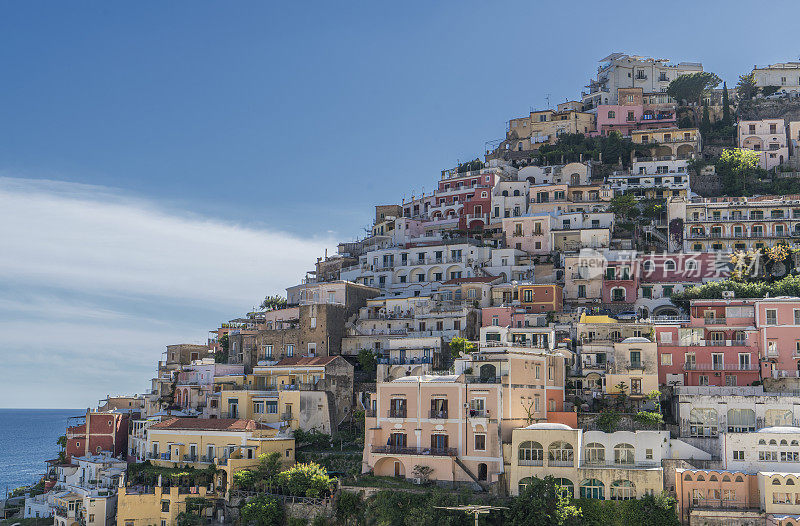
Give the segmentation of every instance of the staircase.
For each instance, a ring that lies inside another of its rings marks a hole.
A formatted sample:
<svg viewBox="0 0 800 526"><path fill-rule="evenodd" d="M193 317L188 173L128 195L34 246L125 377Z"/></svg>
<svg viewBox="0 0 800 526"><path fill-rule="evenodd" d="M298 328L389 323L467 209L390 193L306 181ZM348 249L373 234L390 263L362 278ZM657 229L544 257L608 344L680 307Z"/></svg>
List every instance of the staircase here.
<svg viewBox="0 0 800 526"><path fill-rule="evenodd" d="M479 485L481 489L485 491L489 489L489 484L485 481L480 481L476 475L464 464L458 456L454 456L453 458L455 462L475 483Z"/></svg>
<svg viewBox="0 0 800 526"><path fill-rule="evenodd" d="M649 234L652 241L661 246L664 250L668 250L668 239L666 235L665 235L655 227L651 225L645 225L641 227L642 234Z"/></svg>

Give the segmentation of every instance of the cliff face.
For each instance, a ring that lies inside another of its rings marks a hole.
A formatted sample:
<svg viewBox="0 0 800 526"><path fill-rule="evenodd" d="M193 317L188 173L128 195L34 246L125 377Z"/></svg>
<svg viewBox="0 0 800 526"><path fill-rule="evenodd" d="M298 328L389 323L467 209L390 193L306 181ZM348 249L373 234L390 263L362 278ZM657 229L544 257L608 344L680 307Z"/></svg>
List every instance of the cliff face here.
<svg viewBox="0 0 800 526"><path fill-rule="evenodd" d="M757 120L773 118L783 118L787 123L791 121L800 121L800 99L782 99L778 100L764 100L740 101L737 111L739 120Z"/></svg>

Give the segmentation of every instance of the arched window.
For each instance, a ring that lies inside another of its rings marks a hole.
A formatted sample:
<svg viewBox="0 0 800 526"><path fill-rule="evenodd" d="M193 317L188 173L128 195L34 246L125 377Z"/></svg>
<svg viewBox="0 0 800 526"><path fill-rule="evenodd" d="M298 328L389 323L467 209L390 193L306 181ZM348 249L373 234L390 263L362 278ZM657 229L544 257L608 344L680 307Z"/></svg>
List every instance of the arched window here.
<svg viewBox="0 0 800 526"><path fill-rule="evenodd" d="M684 480L688 481L692 481L692 478L690 474L688 473L684 475Z"/></svg>
<svg viewBox="0 0 800 526"><path fill-rule="evenodd" d="M789 477L786 481L786 485L795 485L794 480L790 478Z"/></svg>
<svg viewBox="0 0 800 526"><path fill-rule="evenodd" d="M604 484L600 481L596 479L587 479L580 483L580 498L604 500Z"/></svg>
<svg viewBox="0 0 800 526"><path fill-rule="evenodd" d="M664 262L664 269L667 271L674 271L676 268L676 264L674 260L670 259L666 259Z"/></svg>
<svg viewBox="0 0 800 526"><path fill-rule="evenodd" d="M718 481L718 479L716 475L711 475L709 479L709 481Z"/></svg>
<svg viewBox="0 0 800 526"><path fill-rule="evenodd" d="M514 190L513 195L514 196L520 196L520 191L518 190Z"/></svg>
<svg viewBox="0 0 800 526"><path fill-rule="evenodd" d="M765 427L782 426L793 426L793 418L792 411L783 409L768 409L765 413Z"/></svg>
<svg viewBox="0 0 800 526"><path fill-rule="evenodd" d="M605 446L600 443L590 443L586 445L585 452L585 462L588 464L605 464Z"/></svg>
<svg viewBox="0 0 800 526"><path fill-rule="evenodd" d="M759 439L758 444L761 445L766 445L766 440L764 439Z"/></svg>
<svg viewBox="0 0 800 526"><path fill-rule="evenodd" d="M791 446L796 446L800 445L797 440L792 440L790 443Z"/></svg>
<svg viewBox="0 0 800 526"><path fill-rule="evenodd" d="M687 260L685 264L685 269L688 270L696 270L697 268L697 262L693 260Z"/></svg>
<svg viewBox="0 0 800 526"><path fill-rule="evenodd" d="M779 478L775 478L773 479L772 480L772 485L781 485Z"/></svg>
<svg viewBox="0 0 800 526"><path fill-rule="evenodd" d="M572 445L563 441L553 442L549 447L548 456L548 465L553 466L572 466L574 462L574 454Z"/></svg>
<svg viewBox="0 0 800 526"><path fill-rule="evenodd" d="M526 466L541 466L543 459L543 449L540 443L533 441L527 441L520 444L518 454L519 464Z"/></svg>
<svg viewBox="0 0 800 526"><path fill-rule="evenodd" d="M695 480L700 481L705 481L705 477L701 474L698 474L697 479Z"/></svg>
<svg viewBox="0 0 800 526"><path fill-rule="evenodd" d="M727 415L727 426L728 432L754 432L756 427L756 418L755 411L751 409L729 409Z"/></svg>
<svg viewBox="0 0 800 526"><path fill-rule="evenodd" d="M574 498L574 486L571 480L566 478L557 478L553 481L559 486L561 494L566 496L570 498Z"/></svg>
<svg viewBox="0 0 800 526"><path fill-rule="evenodd" d="M739 475L735 478L735 482L743 482L743 477L740 475Z"/></svg>
<svg viewBox="0 0 800 526"><path fill-rule="evenodd" d="M725 482L731 482L731 480L729 476L728 475L724 475L722 481Z"/></svg>
<svg viewBox="0 0 800 526"><path fill-rule="evenodd" d="M777 445L777 441L775 439L771 439L769 442L769 445L775 446Z"/></svg>
<svg viewBox="0 0 800 526"><path fill-rule="evenodd" d="M653 268L653 262L650 260L645 260L642 265L643 270L647 272L650 272Z"/></svg>
<svg viewBox="0 0 800 526"><path fill-rule="evenodd" d="M697 408L690 410L689 423L690 428L689 435L693 437L706 437L717 436L718 432L718 417L716 409Z"/></svg>
<svg viewBox="0 0 800 526"><path fill-rule="evenodd" d="M626 443L617 444L614 448L614 464L634 464L635 460L635 450L633 446Z"/></svg>
<svg viewBox="0 0 800 526"><path fill-rule="evenodd" d="M502 192L502 196L504 197L508 197L508 195L509 195L507 190L503 190Z"/></svg>
<svg viewBox="0 0 800 526"><path fill-rule="evenodd" d="M783 446L788 446L788 442L784 439L783 438L780 442L780 445Z"/></svg>
<svg viewBox="0 0 800 526"><path fill-rule="evenodd" d="M611 500L630 500L635 498L635 486L630 480L617 480L611 483Z"/></svg>
<svg viewBox="0 0 800 526"><path fill-rule="evenodd" d="M607 114L607 118L611 119L615 118L615 111L611 110L609 110Z"/></svg>
<svg viewBox="0 0 800 526"><path fill-rule="evenodd" d="M526 477L524 478L519 480L518 485L518 491L520 495L524 493L527 486L532 483L532 478L530 477Z"/></svg>

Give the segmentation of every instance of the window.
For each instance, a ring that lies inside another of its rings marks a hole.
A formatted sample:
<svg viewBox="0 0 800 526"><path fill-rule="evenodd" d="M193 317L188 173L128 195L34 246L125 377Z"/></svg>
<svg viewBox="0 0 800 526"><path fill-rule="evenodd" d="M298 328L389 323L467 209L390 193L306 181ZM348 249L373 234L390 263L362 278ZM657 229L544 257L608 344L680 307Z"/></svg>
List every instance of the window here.
<svg viewBox="0 0 800 526"><path fill-rule="evenodd" d="M486 434L476 434L474 437L474 449L478 451L484 451L486 448Z"/></svg>
<svg viewBox="0 0 800 526"><path fill-rule="evenodd" d="M793 313L794 315L794 324L796 325L800 325L800 309L794 309Z"/></svg>
<svg viewBox="0 0 800 526"><path fill-rule="evenodd" d="M727 427L729 432L754 432L756 427L756 420L755 411L751 409L729 409L727 415Z"/></svg>
<svg viewBox="0 0 800 526"><path fill-rule="evenodd" d="M604 500L604 484L600 481L596 479L587 479L580 483L580 498Z"/></svg>
<svg viewBox="0 0 800 526"><path fill-rule="evenodd" d="M267 414L277 414L278 412L278 402L276 401L266 401L265 405L266 413Z"/></svg>
<svg viewBox="0 0 800 526"><path fill-rule="evenodd" d="M611 500L629 500L635 498L635 486L631 481L625 480L618 480L611 483Z"/></svg>
<svg viewBox="0 0 800 526"><path fill-rule="evenodd" d="M263 414L265 406L263 401L254 401L253 404L253 412L257 414Z"/></svg>
<svg viewBox="0 0 800 526"><path fill-rule="evenodd" d="M614 448L614 464L634 464L634 458L635 450L633 446L626 443L617 444Z"/></svg>
<svg viewBox="0 0 800 526"><path fill-rule="evenodd" d="M292 344L287 344L286 347L286 356L288 357L292 357L294 354L294 345Z"/></svg>
<svg viewBox="0 0 800 526"><path fill-rule="evenodd" d="M316 317L310 317L310 327L311 329L315 329L317 325L316 321L317 323ZM381 277L385 282L385 276L381 276Z"/></svg>
<svg viewBox="0 0 800 526"><path fill-rule="evenodd" d="M610 119L616 118L615 117L615 112L613 111L608 111L607 117Z"/></svg>
<svg viewBox="0 0 800 526"><path fill-rule="evenodd" d="M161 503L161 511L164 512L169 512L169 508L170 502L169 500L162 500Z"/></svg>
<svg viewBox="0 0 800 526"><path fill-rule="evenodd" d="M671 366L672 364L672 355L668 353L665 353L661 355L661 365L666 366Z"/></svg>
<svg viewBox="0 0 800 526"><path fill-rule="evenodd" d="M557 441L550 445L548 453L548 465L553 466L573 466L573 455L574 453L572 445L563 441Z"/></svg>
<svg viewBox="0 0 800 526"><path fill-rule="evenodd" d="M765 414L765 427L780 426L793 426L793 416L792 411L781 409L768 409Z"/></svg>
<svg viewBox="0 0 800 526"><path fill-rule="evenodd" d="M532 466L541 466L543 459L543 449L540 443L533 441L527 441L520 444L518 452L519 465Z"/></svg>
<svg viewBox="0 0 800 526"><path fill-rule="evenodd" d="M652 460L653 458L653 449L649 448L647 448L645 452L645 458L648 460Z"/></svg>
<svg viewBox="0 0 800 526"><path fill-rule="evenodd" d="M733 460L738 461L744 461L744 450L734 450L733 453Z"/></svg>
<svg viewBox="0 0 800 526"><path fill-rule="evenodd" d="M586 458L586 463L591 464L605 464L605 445L598 443L588 443L585 450Z"/></svg>
<svg viewBox="0 0 800 526"><path fill-rule="evenodd" d="M307 346L307 355L310 357L315 357L316 355L316 343L308 343Z"/></svg>
<svg viewBox="0 0 800 526"><path fill-rule="evenodd" d="M766 312L766 325L777 325L777 310L775 309L767 309Z"/></svg>

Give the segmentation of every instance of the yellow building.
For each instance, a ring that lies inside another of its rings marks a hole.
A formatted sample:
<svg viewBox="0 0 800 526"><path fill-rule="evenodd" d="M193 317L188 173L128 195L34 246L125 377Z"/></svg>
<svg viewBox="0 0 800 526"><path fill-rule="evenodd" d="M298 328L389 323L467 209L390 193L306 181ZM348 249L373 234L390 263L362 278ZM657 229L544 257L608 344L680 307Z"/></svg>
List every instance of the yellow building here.
<svg viewBox="0 0 800 526"><path fill-rule="evenodd" d="M218 416L225 418L238 418L251 419L261 423L307 431L314 430L329 434L336 431L336 423L347 420L352 404L353 366L340 356L324 357L289 357L271 365L256 365L252 375L234 375L216 378L215 393L210 396L211 406L216 408Z"/></svg>
<svg viewBox="0 0 800 526"><path fill-rule="evenodd" d="M587 134L595 130L595 114L583 112L581 103L573 101L560 104L556 110L550 109L530 112L529 116L510 120L505 147L512 150L521 151L538 149L542 144L554 144L559 136L566 133L580 133Z"/></svg>
<svg viewBox="0 0 800 526"><path fill-rule="evenodd" d="M696 157L701 150L701 136L698 128L681 129L677 128L663 128L661 129L639 130L631 131L631 139L634 144L650 145L652 157L674 156L680 159L690 159Z"/></svg>
<svg viewBox="0 0 800 526"><path fill-rule="evenodd" d="M153 464L168 467L173 467L189 465L201 469L213 463L217 465L224 475L221 485L230 489L233 480L232 475L238 470L256 466L260 455L280 452L284 466L294 465L295 459L295 443L293 437L275 428L246 419L222 419L172 418L149 427L147 439L147 457Z"/></svg>
<svg viewBox="0 0 800 526"><path fill-rule="evenodd" d="M225 495L203 487L193 488L187 492L183 488L164 486L146 487L126 487L124 485L119 488L116 526L171 526L177 524L177 518L180 513L186 511L187 503L187 498L203 498L209 500L221 499Z"/></svg>

